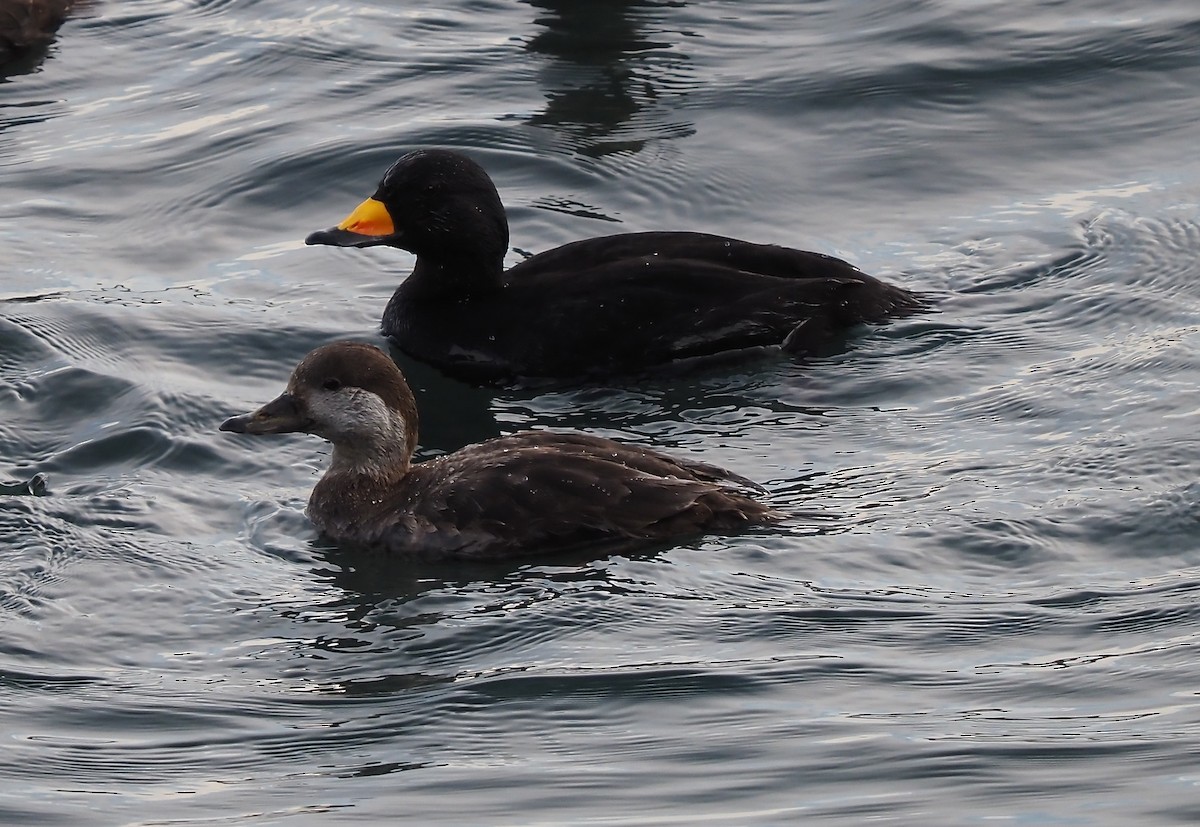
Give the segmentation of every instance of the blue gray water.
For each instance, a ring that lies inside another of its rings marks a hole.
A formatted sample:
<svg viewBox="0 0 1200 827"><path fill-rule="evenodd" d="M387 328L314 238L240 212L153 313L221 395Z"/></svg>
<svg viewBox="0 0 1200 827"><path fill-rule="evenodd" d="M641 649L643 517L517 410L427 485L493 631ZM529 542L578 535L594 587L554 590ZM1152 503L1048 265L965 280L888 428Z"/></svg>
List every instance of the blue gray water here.
<svg viewBox="0 0 1200 827"><path fill-rule="evenodd" d="M299 4L277 0L93 0L62 28L50 50L0 81L0 476L9 481L0 509L0 823L60 825L299 824L591 825L962 824L1092 825L1193 824L1200 820L1200 153L1200 7L1193 0L1006 3L916 0L895 3L465 0L415 6L369 0ZM316 438L240 439L216 432L220 420L271 398L308 348L345 336L377 342L380 310L412 259L399 251L303 248L301 238L344 217L399 152L421 145L465 148L491 171L511 212L513 260L575 238L627 230L695 228L827 252L939 299L939 312L860 332L839 351L801 365L773 355L696 372L551 392L474 390L402 360L419 392L427 454L524 427L577 428L707 458L761 481L798 518L781 529L618 556L462 568L355 555L319 540L301 510L328 451Z"/></svg>

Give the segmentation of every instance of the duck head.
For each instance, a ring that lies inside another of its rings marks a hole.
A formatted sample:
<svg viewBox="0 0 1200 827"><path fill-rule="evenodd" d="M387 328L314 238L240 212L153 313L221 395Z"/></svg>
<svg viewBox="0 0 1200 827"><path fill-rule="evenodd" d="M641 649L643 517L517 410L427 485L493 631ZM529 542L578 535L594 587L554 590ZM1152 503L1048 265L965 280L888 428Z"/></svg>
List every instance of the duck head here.
<svg viewBox="0 0 1200 827"><path fill-rule="evenodd" d="M227 419L219 426L222 431L255 435L301 432L323 437L334 445L330 473L365 473L375 477L392 478L407 472L416 445L418 420L415 400L399 369L383 351L373 346L355 342L338 342L320 347L308 354L294 370L285 392L256 411Z"/></svg>
<svg viewBox="0 0 1200 827"><path fill-rule="evenodd" d="M448 150L428 149L411 152L401 157L387 170L373 195L364 201L344 220L334 227L312 233L305 240L306 244L350 247L391 246L434 258L454 258L465 249L475 249L484 254L502 259L507 248L509 236L505 211L492 181L483 168L463 154Z"/></svg>

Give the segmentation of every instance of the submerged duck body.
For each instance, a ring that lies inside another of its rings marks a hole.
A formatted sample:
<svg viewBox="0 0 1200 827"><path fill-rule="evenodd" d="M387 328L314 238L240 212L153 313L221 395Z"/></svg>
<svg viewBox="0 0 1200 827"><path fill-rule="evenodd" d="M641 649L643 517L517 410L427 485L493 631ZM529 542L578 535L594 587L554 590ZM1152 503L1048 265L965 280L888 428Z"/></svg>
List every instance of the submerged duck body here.
<svg viewBox="0 0 1200 827"><path fill-rule="evenodd" d="M749 495L756 485L724 469L589 435L528 431L493 439L424 462L411 462L417 439L417 413L414 399L399 369L385 353L370 345L341 341L312 351L294 370L285 393L253 413L227 419L220 430L249 434L304 432L322 436L333 444L332 464L310 494L307 516L332 540L393 552L475 559L500 558L586 547L615 548L741 529L780 518L781 514Z"/></svg>
<svg viewBox="0 0 1200 827"><path fill-rule="evenodd" d="M505 211L492 181L480 166L463 154L446 150L419 150L403 156L388 169L374 194L337 227L310 234L305 243L360 247L383 245L405 249L418 257L411 275L398 287L383 313L382 330L406 353L467 381L502 385L528 379L560 380L633 373L677 361L765 346L780 346L796 355L812 352L859 323L878 323L925 307L917 295L883 282L832 256L695 232L630 233L580 240L534 256L505 271L502 264L510 241Z"/></svg>

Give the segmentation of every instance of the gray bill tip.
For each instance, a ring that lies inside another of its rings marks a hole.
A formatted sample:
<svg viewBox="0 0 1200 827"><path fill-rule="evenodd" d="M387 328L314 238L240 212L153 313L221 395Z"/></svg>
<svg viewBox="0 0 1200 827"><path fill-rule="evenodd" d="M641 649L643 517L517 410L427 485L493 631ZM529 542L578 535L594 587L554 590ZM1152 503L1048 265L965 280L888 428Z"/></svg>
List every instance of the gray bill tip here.
<svg viewBox="0 0 1200 827"><path fill-rule="evenodd" d="M305 239L305 245L320 245L346 247L363 247L380 245L386 243L386 237L366 235L339 228L334 227L323 230L319 230L309 234Z"/></svg>
<svg viewBox="0 0 1200 827"><path fill-rule="evenodd" d="M228 432L239 433L247 433L247 422L253 414L243 414L226 419L219 427L219 430Z"/></svg>

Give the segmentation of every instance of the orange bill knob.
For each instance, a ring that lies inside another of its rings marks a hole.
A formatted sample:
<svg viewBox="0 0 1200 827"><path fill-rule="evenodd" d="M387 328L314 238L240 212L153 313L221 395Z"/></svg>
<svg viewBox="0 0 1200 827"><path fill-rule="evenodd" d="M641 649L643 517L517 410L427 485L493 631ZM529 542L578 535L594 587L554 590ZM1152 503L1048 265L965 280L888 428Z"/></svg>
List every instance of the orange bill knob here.
<svg viewBox="0 0 1200 827"><path fill-rule="evenodd" d="M367 198L344 220L336 228L362 235L377 236L390 236L395 232L391 217L383 203L373 198Z"/></svg>
<svg viewBox="0 0 1200 827"><path fill-rule="evenodd" d="M396 231L391 217L383 203L374 198L368 198L361 203L347 218L335 227L311 233L305 240L305 244L349 247L365 247L394 244Z"/></svg>

